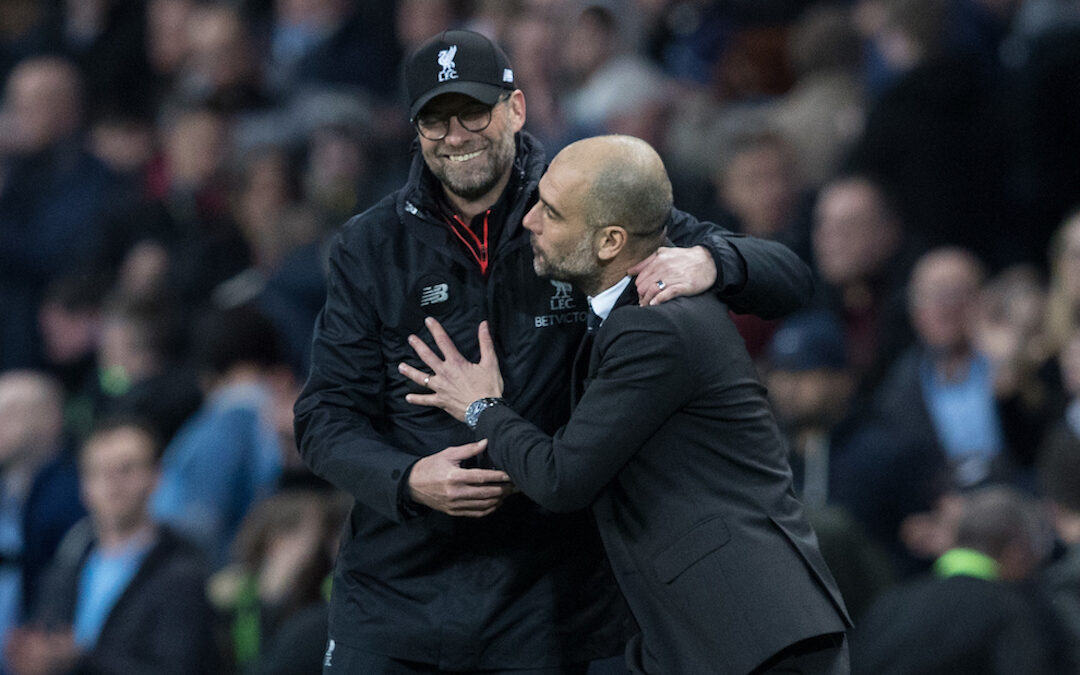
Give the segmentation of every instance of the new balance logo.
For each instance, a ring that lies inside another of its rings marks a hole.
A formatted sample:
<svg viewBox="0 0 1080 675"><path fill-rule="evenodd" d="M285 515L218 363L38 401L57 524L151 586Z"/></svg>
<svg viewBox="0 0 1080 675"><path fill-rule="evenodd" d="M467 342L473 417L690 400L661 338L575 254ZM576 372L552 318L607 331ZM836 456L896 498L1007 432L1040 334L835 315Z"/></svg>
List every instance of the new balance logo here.
<svg viewBox="0 0 1080 675"><path fill-rule="evenodd" d="M457 79L456 65L454 61L456 54L457 46L453 45L448 48L439 52L437 59L438 63L442 68L438 75L438 82L444 82L453 79Z"/></svg>
<svg viewBox="0 0 1080 675"><path fill-rule="evenodd" d="M422 307L445 302L449 299L448 284L444 283L440 283L422 288L420 306Z"/></svg>

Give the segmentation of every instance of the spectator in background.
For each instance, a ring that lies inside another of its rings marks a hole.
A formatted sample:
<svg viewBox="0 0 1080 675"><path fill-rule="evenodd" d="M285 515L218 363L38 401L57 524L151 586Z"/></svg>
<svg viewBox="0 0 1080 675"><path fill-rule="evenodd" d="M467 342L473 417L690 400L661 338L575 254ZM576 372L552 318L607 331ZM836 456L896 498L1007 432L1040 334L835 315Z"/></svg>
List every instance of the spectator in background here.
<svg viewBox="0 0 1080 675"><path fill-rule="evenodd" d="M1050 453L1056 455L1060 455L1066 452L1063 448L1071 448L1080 456L1080 328L1073 333L1072 338L1067 341L1055 360L1059 369L1066 402L1062 414L1046 426L1045 433L1036 459L1041 463L1043 454ZM1053 494L1047 496L1054 498Z"/></svg>
<svg viewBox="0 0 1080 675"><path fill-rule="evenodd" d="M104 309L97 355L96 383L91 393L95 418L122 415L136 416L151 425L159 439L171 439L185 420L195 412L202 400L195 374L186 369L179 356L183 350L179 313L174 308L163 303L114 297Z"/></svg>
<svg viewBox="0 0 1080 675"><path fill-rule="evenodd" d="M1038 459L1039 486L1049 509L1058 541L1063 549L1060 555L1046 569L1042 579L1043 587L1051 606L1061 621L1066 637L1066 644L1071 646L1071 659L1075 669L1080 668L1080 434L1062 428L1058 433L1051 435L1043 446ZM1080 377L1080 342L1069 349L1076 353L1070 356L1070 374L1073 378Z"/></svg>
<svg viewBox="0 0 1080 675"><path fill-rule="evenodd" d="M529 92L528 114L525 128L540 140L545 147L555 148L565 136L564 113L559 101L560 77L560 19L556 11L539 3L523 3L522 7L510 17L510 22L503 42L507 45L509 58L515 65L515 76L522 89Z"/></svg>
<svg viewBox="0 0 1080 675"><path fill-rule="evenodd" d="M46 42L51 48L65 55L78 65L85 83L89 117L93 119L106 110L115 111L121 110L140 115L150 113L153 102L153 80L145 46L146 28L146 3L139 0L60 0L55 2L54 19L46 28Z"/></svg>
<svg viewBox="0 0 1080 675"><path fill-rule="evenodd" d="M861 380L863 390L872 387L887 366L911 340L903 294L912 254L915 248L894 205L879 185L867 176L845 175L834 179L822 188L815 207L812 235L814 262L822 283L818 285L815 304L835 312L843 323L849 363Z"/></svg>
<svg viewBox="0 0 1080 675"><path fill-rule="evenodd" d="M795 80L790 90L782 94L769 109L768 118L794 148L800 173L811 187L818 188L836 175L847 153L862 131L866 110L866 95L860 77L862 49L851 15L851 7L841 3L813 2L791 27L787 47Z"/></svg>
<svg viewBox="0 0 1080 675"><path fill-rule="evenodd" d="M171 94L182 103L205 105L218 112L233 116L260 111L270 106L271 99L264 90L261 63L258 59L253 37L239 10L226 4L208 3L194 7L186 23L187 49Z"/></svg>
<svg viewBox="0 0 1080 675"><path fill-rule="evenodd" d="M989 62L958 51L948 40L948 12L963 0L889 0L880 3L882 17L869 36L869 51L879 57L869 62L881 65L878 96L870 107L865 128L852 151L851 168L875 175L903 207L906 228L934 246L950 244L966 247L995 268L1035 258L1046 244L1044 238L1017 225L1023 214L1015 209L1014 178L1010 173L1017 154L1011 145L1019 132L1010 104L1016 95L994 61Z"/></svg>
<svg viewBox="0 0 1080 675"><path fill-rule="evenodd" d="M242 671L257 673L308 673L316 671L322 660L328 625L328 586L339 534L347 511L347 502L337 493L294 486L257 502L243 521L233 545L235 563L219 572L211 582L211 593L215 602L228 618L235 665Z"/></svg>
<svg viewBox="0 0 1080 675"><path fill-rule="evenodd" d="M250 253L228 211L227 195L222 178L229 128L226 117L204 107L172 109L162 117L161 127L163 153L151 187L149 198L111 221L107 238L97 256L98 267L113 272L124 295L145 298L164 294L179 302L180 309L192 313L207 303L213 287L245 268Z"/></svg>
<svg viewBox="0 0 1080 675"><path fill-rule="evenodd" d="M1047 291L1039 273L1032 265L1015 265L1001 271L985 284L978 305L973 337L974 348L989 359L994 377L995 395L1003 407L1014 411L1026 421L1024 434L1011 439L1010 443L1032 449L1037 447L1050 424L1063 414L1066 401L1056 358L1057 348L1051 349L1046 330ZM1033 452L1029 450L1026 454L1034 458Z"/></svg>
<svg viewBox="0 0 1080 675"><path fill-rule="evenodd" d="M4 642L10 629L25 618L27 609L38 591L42 576L63 536L85 513L81 503L74 454L68 446L63 427L63 392L58 383L41 373L33 371L8 371L0 376L0 561L0 645Z"/></svg>
<svg viewBox="0 0 1080 675"><path fill-rule="evenodd" d="M308 370L311 337L315 319L325 299L325 284L323 278L323 232L317 212L301 200L298 171L292 158L285 148L272 146L253 150L242 163L238 183L230 199L234 216L252 254L252 265L216 288L212 296L217 306L228 307L254 302L273 323L283 348L283 355L298 379L303 378Z"/></svg>
<svg viewBox="0 0 1080 675"><path fill-rule="evenodd" d="M216 672L211 629L211 609L205 595L206 570L196 550L166 528L153 524L147 505L158 476L158 445L150 430L134 421L104 422L85 442L78 459L83 495L91 516L70 531L48 571L48 578L34 604L32 620L13 634L5 650L14 675L58 675L71 672L208 674Z"/></svg>
<svg viewBox="0 0 1080 675"><path fill-rule="evenodd" d="M952 675L1014 675L1064 672L1055 660L1057 647L1031 594L1018 584L1033 578L1049 551L1047 527L1032 501L1005 488L989 487L966 496L953 547L935 561L933 575L909 582L885 593L867 614L852 635L852 672L879 675L906 675L912 673L948 673Z"/></svg>
<svg viewBox="0 0 1080 675"><path fill-rule="evenodd" d="M1048 254L1050 270L1050 280L1047 300L1045 333L1048 341L1048 351L1053 355L1061 351L1080 326L1080 210L1075 210L1065 217L1051 239Z"/></svg>
<svg viewBox="0 0 1080 675"><path fill-rule="evenodd" d="M397 72L402 50L394 37L394 2L385 0L274 0L267 75L270 90L278 95L296 91L306 85L327 85L352 86L382 98L388 98L397 93L397 80L387 75Z"/></svg>
<svg viewBox="0 0 1080 675"><path fill-rule="evenodd" d="M95 357L100 331L102 306L108 289L108 280L101 277L71 272L51 282L44 295L37 314L38 328L42 338L42 349L46 370L60 381L69 397L81 391L95 375ZM80 420L89 420L91 412L70 410L69 422L78 425ZM74 402L69 399L69 407Z"/></svg>
<svg viewBox="0 0 1080 675"><path fill-rule="evenodd" d="M151 67L153 90L151 111L157 112L160 105L175 88L181 68L190 51L188 23L200 0L147 0L146 19L146 57Z"/></svg>
<svg viewBox="0 0 1080 675"><path fill-rule="evenodd" d="M957 248L940 248L925 254L915 265L909 287L909 307L918 339L891 368L877 393L879 411L922 442L941 448L954 468L953 475L958 487L970 487L990 479L1017 480L1021 467L1030 467L1036 443L1024 410L1018 410L1012 401L998 399L990 360L975 348L973 337L980 290L984 280L983 264L968 251Z"/></svg>
<svg viewBox="0 0 1080 675"><path fill-rule="evenodd" d="M662 140L657 122L670 98L669 84L660 69L637 54L626 50L620 27L620 19L610 10L597 4L585 8L571 25L561 55L565 85L560 104L565 114L567 141L603 133L627 133L658 145Z"/></svg>
<svg viewBox="0 0 1080 675"><path fill-rule="evenodd" d="M811 205L805 183L800 175L797 160L790 144L775 131L764 130L743 134L733 139L729 150L718 162L713 175L713 183L720 207L734 217L737 230L759 237L777 240L791 248L808 262L811 258L809 239Z"/></svg>
<svg viewBox="0 0 1080 675"><path fill-rule="evenodd" d="M771 131L764 130L739 135L732 141L730 149L718 159L712 178L716 198L712 209L715 222L729 224L730 229L759 237L777 240L791 248L806 261L810 260L809 239L810 199L803 191L791 148L782 137ZM731 315L752 359L758 359L776 328L777 323L750 315Z"/></svg>
<svg viewBox="0 0 1080 675"><path fill-rule="evenodd" d="M771 340L765 360L766 381L776 414L789 440L791 464L798 494L811 513L829 511L815 520L815 527L823 537L823 552L837 561L836 569L852 571L848 577L838 576L838 581L847 584L844 597L856 615L864 611L869 601L895 576L906 576L923 569L922 552L910 550L902 532L913 519L927 520L949 487L949 468L937 447L918 443L855 398L857 377L846 361L844 337L839 321L829 313L811 310L785 319ZM861 549L878 549L887 559L877 563L875 553L839 549L838 540L855 541L862 532L873 542Z"/></svg>
<svg viewBox="0 0 1080 675"><path fill-rule="evenodd" d="M76 65L59 57L37 57L21 61L8 78L0 121L0 303L4 319L0 326L0 369L40 364L41 357L36 315L44 288L63 270L69 270L87 262L87 254L98 241L108 208L116 208L119 184L114 174L82 147L82 85Z"/></svg>
<svg viewBox="0 0 1080 675"><path fill-rule="evenodd" d="M227 561L227 551L245 514L254 502L273 491L282 468L283 454L270 419L270 381L275 369L282 366L277 337L269 320L247 305L228 310L214 310L202 317L195 329L192 347L194 365L206 397L202 406L182 427L165 449L162 464L162 478L153 496L152 509L156 518L190 537L202 547L215 570Z"/></svg>

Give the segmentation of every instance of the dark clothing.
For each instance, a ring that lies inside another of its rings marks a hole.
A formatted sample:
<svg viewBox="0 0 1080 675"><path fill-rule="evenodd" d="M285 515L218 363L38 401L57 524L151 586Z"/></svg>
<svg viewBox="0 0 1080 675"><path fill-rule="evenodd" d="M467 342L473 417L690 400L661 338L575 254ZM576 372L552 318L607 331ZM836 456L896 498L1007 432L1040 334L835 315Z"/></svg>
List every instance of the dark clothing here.
<svg viewBox="0 0 1080 675"><path fill-rule="evenodd" d="M570 422L553 438L506 406L494 406L481 415L476 437L489 439L488 454L524 493L554 512L570 511L591 505L611 566L642 634L627 649L631 671L646 673L747 673L790 645L812 637L845 631L848 621L844 605L799 502L794 497L786 447L771 413L764 389L723 304L711 295L679 298L656 307L639 308L632 284L597 332L591 349L587 338L574 370L583 373L583 395L576 401Z"/></svg>
<svg viewBox="0 0 1080 675"><path fill-rule="evenodd" d="M76 140L72 139L40 153L12 158L0 172L0 272L0 370L41 365L41 342L37 328L37 313L44 290L60 274L78 269L89 262L88 252L97 245L108 210L114 207L121 192L121 182L98 160L79 148Z"/></svg>
<svg viewBox="0 0 1080 675"><path fill-rule="evenodd" d="M922 377L923 369L930 356L927 348L917 344L907 350L890 369L875 395L875 408L878 413L907 435L914 443L935 449L944 455L946 451L937 431L923 390ZM989 474L983 480L995 480L1014 483L1022 487L1028 480L1021 469L1031 466L1040 436L1039 431L1044 423L1042 411L1025 408L1019 396L1008 399L995 399L994 411L1000 426L1004 448L992 461Z"/></svg>
<svg viewBox="0 0 1080 675"><path fill-rule="evenodd" d="M905 518L914 514L933 510L938 501L950 488L950 472L947 460L939 447L911 434L909 429L890 423L870 410L861 408L831 431L828 450L828 504L840 507L856 521L871 540L883 549L896 573L906 576L926 571L927 561L914 558L900 539L900 529ZM792 467L802 465L797 460Z"/></svg>
<svg viewBox="0 0 1080 675"><path fill-rule="evenodd" d="M1059 671L1051 665L1051 649L1043 623L1019 587L1002 582L965 576L953 576L946 578L929 577L886 591L861 621L851 641L852 672L870 675L1045 675Z"/></svg>
<svg viewBox="0 0 1080 675"><path fill-rule="evenodd" d="M191 316L208 301L215 287L248 267L250 251L236 225L227 215L225 197L213 188L204 188L195 194L175 190L157 199L147 200L108 221L103 241L95 254L97 267L105 273L116 272L135 245L146 242L160 245L169 255L165 290L177 300L186 317Z"/></svg>
<svg viewBox="0 0 1080 675"><path fill-rule="evenodd" d="M326 637L328 629L328 605L323 601L319 601L297 611L285 618L273 633L271 638L251 671L255 675L307 675L320 672L326 646ZM345 672L365 672L357 670Z"/></svg>
<svg viewBox="0 0 1080 675"><path fill-rule="evenodd" d="M21 558L22 574L22 615L27 612L37 594L41 579L63 538L70 528L86 514L81 501L78 472L73 452L66 449L39 470L35 476L23 507L23 520L22 525L23 549Z"/></svg>
<svg viewBox="0 0 1080 675"><path fill-rule="evenodd" d="M207 571L201 557L192 546L165 528L160 528L156 542L146 555L138 570L109 613L94 646L73 669L73 673L129 675L215 673L217 667L212 635L212 611L205 594ZM88 521L82 521L66 538L57 554L33 613L35 624L62 629L73 624L81 572L94 545L92 530Z"/></svg>
<svg viewBox="0 0 1080 675"><path fill-rule="evenodd" d="M882 95L868 113L865 128L853 150L849 169L876 177L902 208L902 218L908 232L924 239L930 247L953 243L969 249L996 268L1017 262L1043 260L1046 242L1016 223L1025 216L1016 209L1009 173L1018 156L1013 143L1021 130L1009 108L1015 94L1009 89L1009 79L987 69L985 62L967 56L941 57L927 60L901 75Z"/></svg>
<svg viewBox="0 0 1080 675"><path fill-rule="evenodd" d="M511 497L493 514L481 519L454 518L407 501L407 473L420 457L474 440L468 428L435 409L408 404L403 396L420 389L396 371L400 361L423 366L405 340L412 333L432 342L422 320L429 315L438 318L464 355L478 357L477 324L489 320L506 381L506 396L525 417L550 434L566 421L570 410L566 381L574 350L585 328L586 301L567 284L539 279L533 269L529 234L520 223L533 202L545 161L542 150L523 132L507 190L486 275L441 218L433 191L439 188L417 152L408 184L344 226L330 254L327 303L317 320L310 377L296 405L296 431L301 454L310 469L357 498L336 565L329 634L338 644L453 670L542 667L581 662L616 653L627 633L624 612L588 513L552 514L519 494ZM746 267L746 287L728 289L733 305L767 314L788 312L806 299L810 282L807 268L787 249L769 242L700 233L703 227L687 214L675 211L669 232L679 244L696 234L717 248L730 246Z"/></svg>

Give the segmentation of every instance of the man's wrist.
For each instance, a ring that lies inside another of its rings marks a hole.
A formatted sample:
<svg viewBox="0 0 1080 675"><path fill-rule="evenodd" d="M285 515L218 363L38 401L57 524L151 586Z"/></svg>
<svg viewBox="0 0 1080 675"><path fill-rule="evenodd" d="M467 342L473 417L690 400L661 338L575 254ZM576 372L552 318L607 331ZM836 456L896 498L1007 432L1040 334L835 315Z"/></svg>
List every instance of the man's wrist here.
<svg viewBox="0 0 1080 675"><path fill-rule="evenodd" d="M470 403L465 412L464 416L464 420L471 430L475 430L478 424L480 415L486 410L497 405L505 405L506 401L502 398L494 397L484 397Z"/></svg>

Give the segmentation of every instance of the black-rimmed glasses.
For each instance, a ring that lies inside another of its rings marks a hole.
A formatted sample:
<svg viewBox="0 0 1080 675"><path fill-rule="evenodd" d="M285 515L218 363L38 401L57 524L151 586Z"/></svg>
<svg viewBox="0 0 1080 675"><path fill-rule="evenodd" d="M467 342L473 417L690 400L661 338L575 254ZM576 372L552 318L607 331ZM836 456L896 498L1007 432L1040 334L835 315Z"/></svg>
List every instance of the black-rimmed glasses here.
<svg viewBox="0 0 1080 675"><path fill-rule="evenodd" d="M477 133L486 129L490 124L494 107L509 98L509 95L501 95L494 105L479 103L469 104L454 114L422 114L417 117L414 123L419 134L430 141L439 141L445 138L449 132L450 118L456 118L461 126L469 132Z"/></svg>

